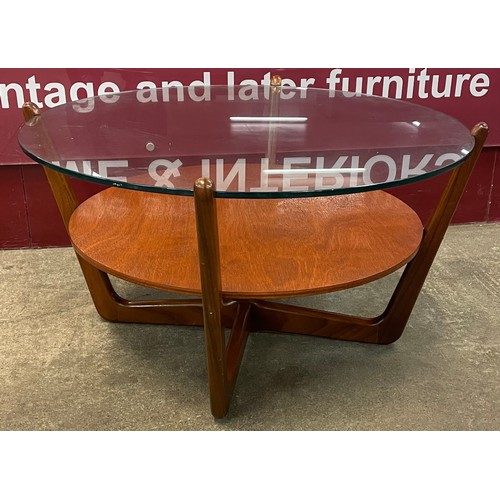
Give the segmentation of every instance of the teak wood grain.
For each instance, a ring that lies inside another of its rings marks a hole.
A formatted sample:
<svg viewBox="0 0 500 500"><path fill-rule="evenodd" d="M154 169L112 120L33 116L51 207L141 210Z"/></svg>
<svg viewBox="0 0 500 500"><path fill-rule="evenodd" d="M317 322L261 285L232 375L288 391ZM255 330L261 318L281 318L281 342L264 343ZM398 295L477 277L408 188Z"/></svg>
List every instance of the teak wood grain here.
<svg viewBox="0 0 500 500"><path fill-rule="evenodd" d="M316 198L256 199L217 199L218 227L221 267L221 290L226 298L250 299L307 295L332 291L363 284L386 275L407 263L416 254L422 235L422 224L417 215L400 200L380 190L352 195ZM200 295L199 259L193 198L110 188L85 201L73 214L69 226L70 238L78 254L101 270L136 283L160 289Z"/></svg>

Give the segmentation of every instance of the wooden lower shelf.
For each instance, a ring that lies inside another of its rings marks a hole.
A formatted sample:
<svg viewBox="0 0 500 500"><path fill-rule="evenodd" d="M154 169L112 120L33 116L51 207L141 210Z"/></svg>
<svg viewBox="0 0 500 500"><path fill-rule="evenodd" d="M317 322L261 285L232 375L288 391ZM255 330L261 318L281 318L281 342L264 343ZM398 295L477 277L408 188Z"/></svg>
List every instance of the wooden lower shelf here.
<svg viewBox="0 0 500 500"><path fill-rule="evenodd" d="M217 199L217 213L220 247L222 292L226 298L274 298L316 294L353 287L382 277L405 265L417 252L423 233L421 221L414 211L398 199L381 190L357 194L328 197L277 199ZM72 243L77 253L100 270L135 283L163 290L201 295L197 241L193 198L110 188L93 196L78 206L70 218L69 231Z"/></svg>

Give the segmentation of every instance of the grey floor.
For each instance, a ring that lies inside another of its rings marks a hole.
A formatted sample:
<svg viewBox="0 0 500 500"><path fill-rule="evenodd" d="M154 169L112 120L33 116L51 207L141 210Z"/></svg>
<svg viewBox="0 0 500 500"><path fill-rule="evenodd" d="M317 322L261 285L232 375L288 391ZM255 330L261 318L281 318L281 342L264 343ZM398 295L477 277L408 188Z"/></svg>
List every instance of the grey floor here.
<svg viewBox="0 0 500 500"><path fill-rule="evenodd" d="M450 227L401 340L387 347L262 332L251 333L228 417L217 422L209 412L202 329L196 328L111 324L101 320L94 309L71 248L0 251L0 430L500 430L500 224L456 226ZM355 314L375 315L382 311L400 274L396 273L377 282L356 289L294 301L305 305ZM118 290L129 297L150 297L151 291L117 281Z"/></svg>

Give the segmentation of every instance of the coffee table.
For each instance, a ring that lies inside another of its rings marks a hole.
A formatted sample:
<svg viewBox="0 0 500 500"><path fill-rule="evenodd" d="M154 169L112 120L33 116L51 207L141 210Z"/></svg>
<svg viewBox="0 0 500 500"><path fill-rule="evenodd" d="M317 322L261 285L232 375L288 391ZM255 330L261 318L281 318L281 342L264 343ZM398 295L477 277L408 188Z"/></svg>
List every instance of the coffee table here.
<svg viewBox="0 0 500 500"><path fill-rule="evenodd" d="M26 154L44 168L98 313L108 321L204 326L211 412L218 419L227 414L249 332L258 330L325 337L340 340L388 344L400 338L488 133L486 124L478 123L471 132L454 118L428 108L398 100L318 89L285 87L278 76L267 86L169 87L108 94L68 103L43 112L30 102L23 106L25 122L19 133L19 143ZM365 318L285 304L272 299L320 294L364 284L384 276L406 266L385 311L377 317ZM382 189L419 180L453 170L432 215L424 227L415 211ZM188 294L189 298L149 301L130 301L116 294L108 275L157 289ZM75 177L110 186L79 204L68 178Z"/></svg>

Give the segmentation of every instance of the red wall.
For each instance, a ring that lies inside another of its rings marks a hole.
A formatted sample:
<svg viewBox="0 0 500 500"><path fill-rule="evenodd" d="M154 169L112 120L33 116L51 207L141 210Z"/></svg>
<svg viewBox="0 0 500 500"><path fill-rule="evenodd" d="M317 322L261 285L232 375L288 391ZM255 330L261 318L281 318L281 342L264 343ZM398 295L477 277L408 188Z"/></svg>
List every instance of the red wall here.
<svg viewBox="0 0 500 500"><path fill-rule="evenodd" d="M491 129L487 146L481 155L453 221L457 223L489 222L500 221L500 113L500 69L440 69L434 70L410 69L341 69L322 68L318 69L143 69L139 70L101 69L0 69L0 116L0 248L25 248L69 245L69 242L42 168L28 160L17 146L17 131L22 122L19 101L36 99L48 108L61 102L63 92L54 93L54 82L60 82L59 89L66 88L65 98L69 100L71 88L76 89L75 82L91 83L95 94L102 82L112 82L121 90L132 90L142 81L152 81L161 86L162 81L178 80L187 85L196 80L210 80L210 84L225 84L232 74L236 85L248 77L260 82L267 73L276 73L299 84L301 79L314 78L316 87L328 87L336 74L337 80L349 77L349 90L354 90L357 81L366 86L368 79L382 75L399 76L406 82L400 97L393 95L397 90L395 86L386 87L390 97L404 98L445 112L458 118L470 128L479 121L486 121ZM449 174L444 174L425 181L394 188L389 191L402 199L415 209L422 219L426 220L436 202ZM101 189L98 185L71 179L77 194L82 200ZM383 89L381 81L379 86L374 86L373 93L381 95ZM412 77L412 98L406 98ZM432 86L434 76L440 77L433 91ZM341 90L342 81L338 81L336 89ZM460 79L462 83L458 90L457 83ZM84 97L80 89L79 97Z"/></svg>

